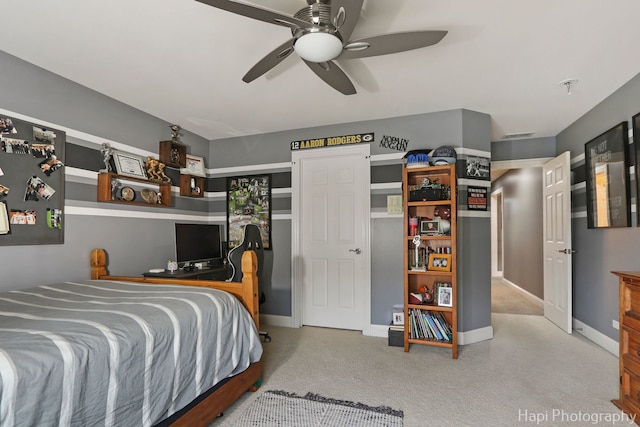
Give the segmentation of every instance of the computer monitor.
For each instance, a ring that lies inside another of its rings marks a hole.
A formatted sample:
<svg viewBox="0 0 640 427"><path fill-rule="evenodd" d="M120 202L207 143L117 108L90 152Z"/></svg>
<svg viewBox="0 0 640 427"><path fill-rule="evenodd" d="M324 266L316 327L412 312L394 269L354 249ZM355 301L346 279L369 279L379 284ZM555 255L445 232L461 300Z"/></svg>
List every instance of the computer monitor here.
<svg viewBox="0 0 640 427"><path fill-rule="evenodd" d="M177 262L186 265L190 265L196 262L205 262L210 266L221 265L223 260L222 244L221 239L221 227L216 224L175 223L175 236L176 258Z"/></svg>

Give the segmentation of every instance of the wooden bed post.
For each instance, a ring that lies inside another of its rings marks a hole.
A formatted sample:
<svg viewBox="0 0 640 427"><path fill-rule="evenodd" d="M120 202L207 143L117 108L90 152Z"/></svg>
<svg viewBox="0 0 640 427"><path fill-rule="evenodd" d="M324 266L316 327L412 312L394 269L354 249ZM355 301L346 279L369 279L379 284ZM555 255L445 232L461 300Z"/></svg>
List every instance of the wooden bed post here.
<svg viewBox="0 0 640 427"><path fill-rule="evenodd" d="M91 276L90 276L92 280L98 280L100 277L108 274L106 267L106 254L105 249L97 248L92 250L90 254Z"/></svg>
<svg viewBox="0 0 640 427"><path fill-rule="evenodd" d="M258 331L260 330L259 319L259 305L257 277L255 273L257 270L257 254L253 251L245 251L241 260L241 266L243 274L242 282L243 284L243 292L244 294L243 299L247 301L253 301L251 314L256 325Z"/></svg>

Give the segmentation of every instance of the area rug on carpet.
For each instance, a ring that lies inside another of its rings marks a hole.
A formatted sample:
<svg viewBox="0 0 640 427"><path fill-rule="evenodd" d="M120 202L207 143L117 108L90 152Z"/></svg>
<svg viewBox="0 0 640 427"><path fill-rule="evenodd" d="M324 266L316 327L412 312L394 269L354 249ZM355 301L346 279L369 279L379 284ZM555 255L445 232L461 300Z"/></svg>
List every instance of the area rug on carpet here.
<svg viewBox="0 0 640 427"><path fill-rule="evenodd" d="M403 423L403 412L382 406L378 407L372 407L364 404L328 398L311 393L301 396L294 393L270 390L265 392L257 398L233 425L239 427L251 426L308 427L326 426L331 427L335 426L390 427L401 427Z"/></svg>

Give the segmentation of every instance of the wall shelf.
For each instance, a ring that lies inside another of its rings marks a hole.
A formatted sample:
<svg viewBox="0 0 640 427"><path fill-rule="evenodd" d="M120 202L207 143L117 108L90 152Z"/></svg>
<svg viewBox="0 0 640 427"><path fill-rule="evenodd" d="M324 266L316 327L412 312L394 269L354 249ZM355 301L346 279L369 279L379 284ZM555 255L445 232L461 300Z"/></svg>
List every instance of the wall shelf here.
<svg viewBox="0 0 640 427"><path fill-rule="evenodd" d="M113 173L98 173L98 182L97 201L102 202L117 203L133 205L167 207L171 206L171 184L167 183L161 183L132 177L124 176ZM123 200L121 193L124 187L133 189L135 197L131 200ZM145 200L142 195L146 189L149 195L149 190L155 193L156 198L156 202L150 202ZM120 185L114 185L116 181Z"/></svg>

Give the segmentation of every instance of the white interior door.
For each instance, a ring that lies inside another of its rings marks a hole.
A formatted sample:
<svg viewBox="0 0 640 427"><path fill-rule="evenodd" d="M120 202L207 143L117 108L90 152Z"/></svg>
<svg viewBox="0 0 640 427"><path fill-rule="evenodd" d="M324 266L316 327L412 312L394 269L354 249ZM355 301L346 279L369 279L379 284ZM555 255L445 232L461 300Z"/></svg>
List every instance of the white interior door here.
<svg viewBox="0 0 640 427"><path fill-rule="evenodd" d="M568 333L572 333L572 289L571 208L570 199L571 195L570 170L570 153L566 152L543 165L543 214L544 240L543 244L544 258L544 316Z"/></svg>
<svg viewBox="0 0 640 427"><path fill-rule="evenodd" d="M369 240L370 218L370 176L369 145L312 150L308 152L294 153L294 179L292 191L296 196L297 209L292 208L296 217L293 222L294 255L294 285L301 307L300 319L302 325L307 325L365 331L370 322L370 255Z"/></svg>

